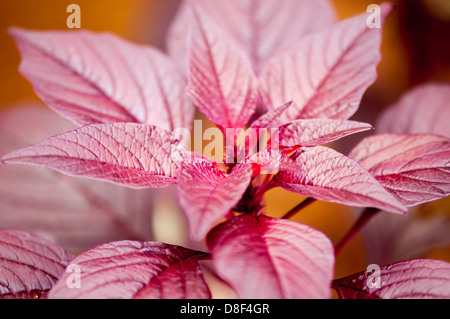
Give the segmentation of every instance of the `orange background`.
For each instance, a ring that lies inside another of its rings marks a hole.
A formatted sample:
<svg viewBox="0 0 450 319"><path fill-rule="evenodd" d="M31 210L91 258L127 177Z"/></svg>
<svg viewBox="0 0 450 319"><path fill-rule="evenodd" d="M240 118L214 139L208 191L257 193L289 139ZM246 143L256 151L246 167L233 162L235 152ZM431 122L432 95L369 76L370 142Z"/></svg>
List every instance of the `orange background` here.
<svg viewBox="0 0 450 319"><path fill-rule="evenodd" d="M67 29L66 20L69 14L65 10L70 3L77 3L81 8L81 22L82 28L96 31L109 30L129 40L164 47L164 33L174 14L179 0L78 0L74 1L26 0L1 0L0 8L0 108L25 100L37 98L32 91L31 86L17 71L20 59L13 42L6 33L7 27L16 26L32 29ZM377 113L395 100L410 87L431 80L441 80L450 81L450 49L449 45L450 23L450 0L399 0L393 2L399 5L387 22L385 27L382 48L383 58L378 68L379 77L376 83L367 91L360 109L354 118L372 123ZM295 219L324 231L336 243L345 233L352 224L353 219L349 209L339 205L317 202L300 214ZM358 237L343 252L337 261L336 277L342 277L365 269L367 265L361 242ZM266 195L268 213L274 216L280 216L298 203L303 197L283 191L275 190ZM369 4L382 2L373 0L333 0L339 19L355 15L364 12ZM431 254L429 256L450 260L449 250ZM443 200L438 205L446 205L449 212L449 200ZM342 146L344 150L350 146Z"/></svg>

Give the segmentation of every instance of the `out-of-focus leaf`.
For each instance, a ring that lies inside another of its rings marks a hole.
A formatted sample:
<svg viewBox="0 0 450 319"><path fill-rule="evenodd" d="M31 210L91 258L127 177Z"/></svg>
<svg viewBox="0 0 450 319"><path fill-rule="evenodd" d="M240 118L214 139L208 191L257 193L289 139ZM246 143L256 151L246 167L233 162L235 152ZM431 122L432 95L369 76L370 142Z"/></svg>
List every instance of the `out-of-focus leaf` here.
<svg viewBox="0 0 450 319"><path fill-rule="evenodd" d="M207 244L211 251L213 261L219 275L234 288L239 298L257 299L262 298L330 298L330 285L333 277L334 257L333 247L329 239L320 232L309 227L295 222L262 216L242 215L217 226L207 235Z"/></svg>
<svg viewBox="0 0 450 319"><path fill-rule="evenodd" d="M376 67L380 59L381 28L370 29L367 25L368 14L362 15L345 20L319 33L303 38L296 49L272 59L267 65L261 75L261 95L264 106L269 110L288 101L294 101L294 105L285 113L284 118L286 122L290 120L313 118L348 119L355 113L366 90L376 80ZM382 6L383 21L393 8L387 4Z"/></svg>
<svg viewBox="0 0 450 319"><path fill-rule="evenodd" d="M41 235L73 253L79 253L102 243L126 239L150 240L152 236L151 227L155 190L135 190L104 182L73 178L44 168L25 165L0 165L0 224L2 228L18 228ZM44 107L31 104L20 105L0 113L0 154L3 155L21 147L71 129L74 125Z"/></svg>
<svg viewBox="0 0 450 319"><path fill-rule="evenodd" d="M0 299L36 299L45 297L47 293L53 286L63 272L68 263L73 259L73 256L57 245L39 236L24 231L13 229L0 229Z"/></svg>
<svg viewBox="0 0 450 319"><path fill-rule="evenodd" d="M68 267L72 265L80 269L79 288L68 288L67 283L71 276L71 272L65 272L47 296L52 299L74 299L78 298L87 299L189 299L210 298L211 294L204 280L198 259L206 257L205 253L196 252L182 247L155 242L119 241L98 246L76 257Z"/></svg>
<svg viewBox="0 0 450 319"><path fill-rule="evenodd" d="M345 299L433 299L450 299L450 264L444 261L428 259L414 259L380 267L380 273L372 272L364 272L352 275L345 278L334 281L333 288L337 291L340 298ZM379 275L379 287L376 287L377 281L376 275Z"/></svg>
<svg viewBox="0 0 450 319"><path fill-rule="evenodd" d="M372 174L380 183L400 200L405 206L412 206L444 197L450 193L450 139L437 135L389 134L378 134L365 139L356 146L349 155Z"/></svg>
<svg viewBox="0 0 450 319"><path fill-rule="evenodd" d="M450 108L448 104L450 99L450 84L446 83L428 83L417 87L409 91L402 96L400 100L384 112L377 121L376 129L378 133L420 134L435 134L445 136L450 139L450 127L449 123L450 113Z"/></svg>
<svg viewBox="0 0 450 319"><path fill-rule="evenodd" d="M175 20L170 28L167 40L169 51L175 60L179 61L183 69L186 53L186 40L189 29L189 23L191 18L189 10L193 3L200 6L211 19L215 21L222 30L244 51L251 61L255 71L259 72L267 60L273 56L293 46L304 36L321 30L333 24L335 20L333 6L326 0L281 0L277 1L267 0L231 0L223 1L195 0L183 2Z"/></svg>

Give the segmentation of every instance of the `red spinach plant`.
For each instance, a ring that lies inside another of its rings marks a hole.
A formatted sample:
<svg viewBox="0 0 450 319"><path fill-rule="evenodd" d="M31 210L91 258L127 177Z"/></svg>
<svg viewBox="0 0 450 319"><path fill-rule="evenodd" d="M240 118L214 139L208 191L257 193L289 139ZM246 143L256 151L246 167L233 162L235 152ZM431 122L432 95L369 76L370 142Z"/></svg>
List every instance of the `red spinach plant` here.
<svg viewBox="0 0 450 319"><path fill-rule="evenodd" d="M196 0L183 3L168 35L168 55L150 47L132 44L107 33L9 30L22 54L21 72L31 82L36 93L53 110L74 122L78 128L5 155L2 162L31 164L53 169L68 175L85 177L138 189L161 188L176 184L179 201L188 221L191 237L198 241L205 240L208 252L152 241L127 240L104 243L74 257L57 245L29 232L9 229L0 230L0 293L3 297L96 298L211 298L211 293L204 279L200 262L211 259L217 275L231 286L239 298L329 298L333 287L342 298L450 297L450 264L437 260L413 259L380 267L380 285L374 287L369 280L372 273L362 273L339 280L333 280L335 257L344 245L379 210L405 216L408 207L447 196L449 192L450 138L434 131L416 132L407 130L375 135L363 140L348 157L324 145L348 135L371 129L372 125L348 120L358 108L364 92L376 80L376 67L380 59L381 28L368 28L366 13L337 23L328 1L287 0L281 1L222 1ZM326 235L308 226L288 219L315 200L366 208L353 228L336 248ZM275 186L309 197L281 218L265 216L263 196ZM212 152L207 154L189 134L194 117L194 106L218 127ZM381 126L398 128L397 121L406 113L401 111L394 117L388 116ZM380 19L384 21L392 9L388 3L381 6ZM448 86L439 91L448 92Z"/></svg>

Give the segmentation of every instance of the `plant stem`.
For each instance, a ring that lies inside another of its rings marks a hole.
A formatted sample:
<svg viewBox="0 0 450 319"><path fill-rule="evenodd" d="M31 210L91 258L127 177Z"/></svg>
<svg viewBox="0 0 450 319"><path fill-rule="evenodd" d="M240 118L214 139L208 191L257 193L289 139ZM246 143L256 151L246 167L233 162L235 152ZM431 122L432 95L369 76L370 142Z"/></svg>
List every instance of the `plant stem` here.
<svg viewBox="0 0 450 319"><path fill-rule="evenodd" d="M316 200L313 198L308 198L293 208L282 217L280 218L284 219L288 219L295 215L296 213L305 208Z"/></svg>
<svg viewBox="0 0 450 319"><path fill-rule="evenodd" d="M340 254L343 249L358 233L372 218L373 217L379 213L379 210L375 208L366 208L359 218L348 232L335 247L335 257L336 257Z"/></svg>

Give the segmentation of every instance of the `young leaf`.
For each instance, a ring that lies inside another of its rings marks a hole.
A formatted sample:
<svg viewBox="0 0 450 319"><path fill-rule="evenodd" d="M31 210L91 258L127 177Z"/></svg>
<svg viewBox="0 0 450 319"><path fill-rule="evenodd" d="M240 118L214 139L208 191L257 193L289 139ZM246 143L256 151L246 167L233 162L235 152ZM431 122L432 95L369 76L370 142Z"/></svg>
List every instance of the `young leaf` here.
<svg viewBox="0 0 450 319"><path fill-rule="evenodd" d="M444 197L450 194L450 141L445 137L434 135L390 134L379 134L367 138L360 142L352 151L349 156L370 172L381 184L393 194L406 206L412 206Z"/></svg>
<svg viewBox="0 0 450 319"><path fill-rule="evenodd" d="M263 115L251 124L250 128L258 129L259 128L273 128L278 127L285 123L280 122L280 118L281 116L293 103L294 102L290 101L276 108L275 109L268 112Z"/></svg>
<svg viewBox="0 0 450 319"><path fill-rule="evenodd" d="M194 7L193 14L195 21L190 39L189 62L188 66L189 74L188 92L193 102L201 112L205 114L212 122L224 128L240 128L245 126L255 111L258 97L256 77L245 55L236 47L232 41L223 35L220 31L198 7Z"/></svg>
<svg viewBox="0 0 450 319"><path fill-rule="evenodd" d="M186 51L186 39L189 29L190 15L189 10L193 3L201 7L210 18L217 23L224 33L235 41L250 59L255 71L259 72L267 60L280 52L289 48L305 35L319 31L333 24L335 20L332 5L326 0L280 0L276 2L269 0L234 0L220 1L200 0L190 1L186 0L182 4L176 18L169 31L167 42L169 51L176 61L184 62Z"/></svg>
<svg viewBox="0 0 450 319"><path fill-rule="evenodd" d="M51 299L189 299L211 298L211 294L204 280L202 272L198 262L199 258L205 258L206 254L177 246L154 242L120 241L98 246L76 257L68 267L73 265L80 269L79 288L68 288L67 283L70 279L71 272L66 271L47 296Z"/></svg>
<svg viewBox="0 0 450 319"><path fill-rule="evenodd" d="M320 200L329 201L351 206L373 207L399 214L406 214L406 208L385 189L365 170L354 161L347 157L329 148L317 146L312 148L302 148L296 151L293 157L297 163L298 169L295 174L281 172L274 177L277 184L286 189L300 194Z"/></svg>
<svg viewBox="0 0 450 319"><path fill-rule="evenodd" d="M419 86L404 94L399 101L384 112L380 117L377 122L376 128L378 133L420 134L432 134L441 135L450 138L450 127L448 120L450 117L450 107L447 106L450 99L450 84L446 83L434 83L432 82Z"/></svg>
<svg viewBox="0 0 450 319"><path fill-rule="evenodd" d="M185 93L185 81L174 63L162 53L154 48L132 44L111 34L105 33L55 31L38 32L12 28L9 32L16 42L22 55L20 71L33 85L35 92L48 105L56 111L80 125L95 123L118 122L134 122L150 124L170 130L180 127L190 127L194 110Z"/></svg>
<svg viewBox="0 0 450 319"><path fill-rule="evenodd" d="M279 171L295 173L297 171L298 167L296 163L288 156L282 151L273 149L267 149L252 155L248 158L248 162L253 164L257 164L266 174L273 174Z"/></svg>
<svg viewBox="0 0 450 319"><path fill-rule="evenodd" d="M207 244L211 251L213 261L219 275L234 288L239 298L257 299L288 298L330 298L330 284L332 280L334 263L333 248L329 239L320 232L301 224L290 221L261 216L242 215L217 226L207 235Z"/></svg>
<svg viewBox="0 0 450 319"><path fill-rule="evenodd" d="M308 120L297 120L283 125L279 127L279 145L286 146L314 146L326 144L352 134L372 129L372 125L360 122L341 120L319 119L310 119Z"/></svg>
<svg viewBox="0 0 450 319"><path fill-rule="evenodd" d="M53 286L63 272L68 263L74 258L60 247L42 237L21 230L9 229L0 229L0 299L36 299L45 297L47 293Z"/></svg>
<svg viewBox="0 0 450 319"><path fill-rule="evenodd" d="M413 260L403 261L386 266L380 267L380 273L361 272L333 282L333 287L337 292L341 299L446 299L450 298L450 264L444 261L428 259L415 259ZM379 287L377 287L377 275L379 275L378 281Z"/></svg>
<svg viewBox="0 0 450 319"><path fill-rule="evenodd" d="M151 222L155 195L153 190L135 190L108 183L69 177L44 168L25 165L0 165L0 224L2 228L18 228L37 234L42 234L69 252L78 253L101 243L126 239L151 239L152 233L148 226ZM0 151L2 155L53 135L73 129L74 125L42 105L28 104L16 105L0 113Z"/></svg>
<svg viewBox="0 0 450 319"><path fill-rule="evenodd" d="M206 163L188 164L183 164L180 169L179 180L177 187L180 204L185 211L189 224L192 238L196 240L202 239L211 227L228 213L240 200L247 188L251 180L252 172L251 165L243 164L236 165L232 172L227 176L221 171L215 168L211 164Z"/></svg>
<svg viewBox="0 0 450 319"><path fill-rule="evenodd" d="M275 106L293 100L294 104L286 113L283 118L286 122L290 120L314 118L347 119L353 115L357 109L365 90L376 80L376 67L380 59L381 29L370 29L367 25L367 13L356 17L345 20L319 33L303 38L298 48L274 58L268 63L261 76L261 96L264 106L270 110ZM383 21L391 10L392 6L387 4L382 6Z"/></svg>
<svg viewBox="0 0 450 319"><path fill-rule="evenodd" d="M32 164L54 169L69 175L83 176L98 180L104 180L135 188L142 188L165 187L175 183L178 166L177 161L183 156L177 142L169 132L154 126L131 123L112 123L108 124L93 124L56 136L14 152L3 157L4 163L15 163Z"/></svg>

